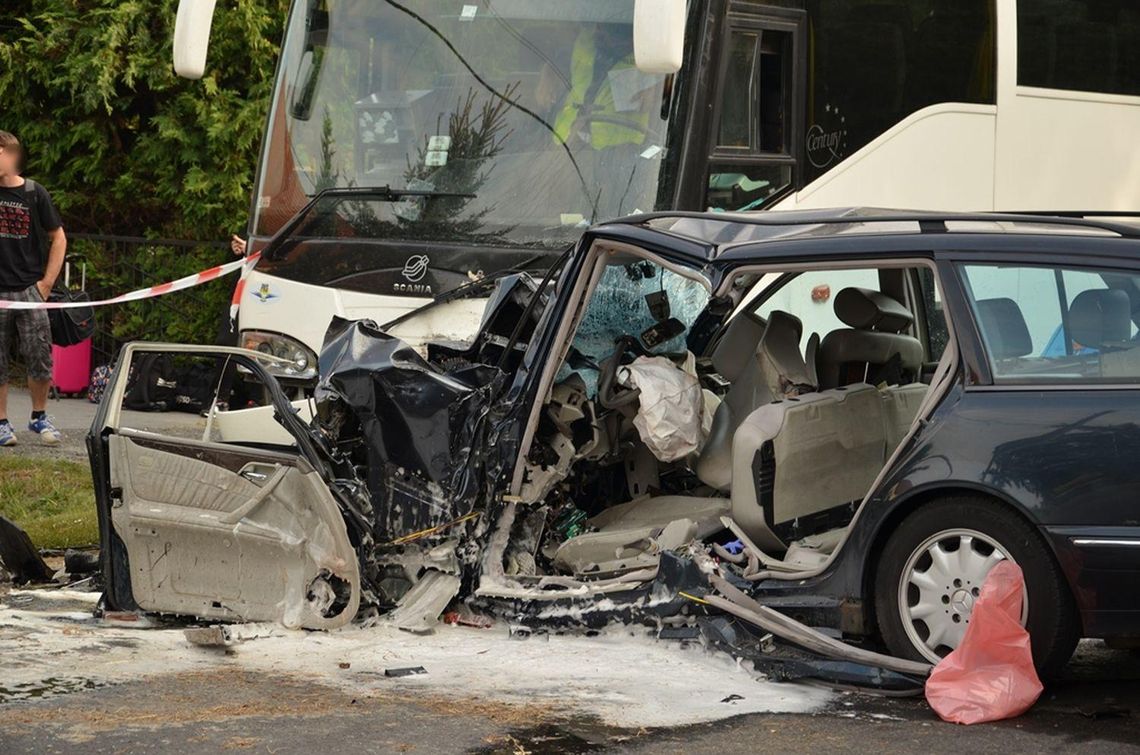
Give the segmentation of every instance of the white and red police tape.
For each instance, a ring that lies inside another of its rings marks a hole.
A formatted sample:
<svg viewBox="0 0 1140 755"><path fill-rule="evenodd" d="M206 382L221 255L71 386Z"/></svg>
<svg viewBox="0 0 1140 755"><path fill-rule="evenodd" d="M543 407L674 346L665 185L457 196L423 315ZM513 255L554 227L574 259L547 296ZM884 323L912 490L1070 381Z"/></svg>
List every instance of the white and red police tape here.
<svg viewBox="0 0 1140 755"><path fill-rule="evenodd" d="M85 307L97 307L148 299L191 288L227 275L240 269L241 275L231 302L231 314L235 311L240 299L246 277L261 254L255 253L242 259L221 265L169 282L141 289L110 298L96 301L52 302L21 302L0 300L0 309L18 310L61 309Z"/></svg>

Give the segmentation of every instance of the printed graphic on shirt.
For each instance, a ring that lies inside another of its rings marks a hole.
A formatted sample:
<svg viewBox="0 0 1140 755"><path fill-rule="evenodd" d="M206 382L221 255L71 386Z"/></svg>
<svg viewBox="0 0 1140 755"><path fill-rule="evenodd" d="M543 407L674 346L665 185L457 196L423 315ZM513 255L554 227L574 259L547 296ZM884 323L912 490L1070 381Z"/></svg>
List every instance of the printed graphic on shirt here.
<svg viewBox="0 0 1140 755"><path fill-rule="evenodd" d="M0 200L0 238L25 239L29 237L31 225L31 217L28 205L18 202Z"/></svg>

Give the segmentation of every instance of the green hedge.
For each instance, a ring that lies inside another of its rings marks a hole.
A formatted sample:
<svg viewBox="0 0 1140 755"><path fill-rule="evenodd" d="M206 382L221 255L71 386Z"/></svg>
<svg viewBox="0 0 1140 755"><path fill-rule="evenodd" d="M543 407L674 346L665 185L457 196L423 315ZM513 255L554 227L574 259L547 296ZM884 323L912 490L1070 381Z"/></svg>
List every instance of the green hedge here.
<svg viewBox="0 0 1140 755"><path fill-rule="evenodd" d="M200 82L176 78L171 67L171 43L177 0L2 0L0 12L0 128L18 134L28 153L27 173L50 189L70 231L217 241L245 227L256 160L272 87L272 78L288 4L286 0L218 0L207 73ZM200 249L174 260L154 259L155 264L170 264L169 278L222 261L219 249ZM145 335L210 341L213 337L211 317L199 316L165 333ZM216 283L205 295L220 306L228 296L229 286ZM94 272L102 266L97 247L83 250Z"/></svg>

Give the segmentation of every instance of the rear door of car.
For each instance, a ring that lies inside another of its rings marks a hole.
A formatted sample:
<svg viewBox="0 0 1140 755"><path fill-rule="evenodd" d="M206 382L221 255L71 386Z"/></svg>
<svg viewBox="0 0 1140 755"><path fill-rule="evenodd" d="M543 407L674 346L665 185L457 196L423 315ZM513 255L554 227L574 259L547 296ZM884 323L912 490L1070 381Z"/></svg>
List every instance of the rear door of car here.
<svg viewBox="0 0 1140 755"><path fill-rule="evenodd" d="M967 377L961 397L938 436L940 457L947 460L946 477L984 486L1014 503L1042 528L1069 577L1090 637L1134 630L1140 618L1140 602L1133 584L1140 575L1140 529L1137 525L1135 492L1140 486L1140 467L1135 463L1140 440L1140 265L1135 262L1135 242L1120 240L1047 240L1037 241L1038 251L946 254L943 279L951 283L948 304L955 308Z"/></svg>
<svg viewBox="0 0 1140 755"><path fill-rule="evenodd" d="M294 446L254 447L216 441L207 420L191 414L143 414L121 408L131 369L147 351L165 351L181 362L197 360L216 367L215 384L228 357L262 379L276 405L289 406L269 375L236 350L133 344L125 348L88 439L97 494L110 606L223 620L278 621L290 627L331 628L350 622L359 607L361 590L358 561L337 501L313 462Z"/></svg>

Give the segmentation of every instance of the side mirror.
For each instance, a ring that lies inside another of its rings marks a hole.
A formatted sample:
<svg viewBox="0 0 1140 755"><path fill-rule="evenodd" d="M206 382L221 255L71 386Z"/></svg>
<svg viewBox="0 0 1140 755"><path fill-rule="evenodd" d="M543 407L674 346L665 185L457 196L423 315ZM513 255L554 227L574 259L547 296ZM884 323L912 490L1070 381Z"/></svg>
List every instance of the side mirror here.
<svg viewBox="0 0 1140 755"><path fill-rule="evenodd" d="M204 73L212 21L216 0L180 0L176 18L173 45L173 66L177 75L190 79L200 79Z"/></svg>
<svg viewBox="0 0 1140 755"><path fill-rule="evenodd" d="M683 63L684 39L686 20L686 0L635 0L633 35L635 62L638 69L646 73L667 74L677 73Z"/></svg>

